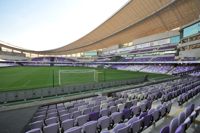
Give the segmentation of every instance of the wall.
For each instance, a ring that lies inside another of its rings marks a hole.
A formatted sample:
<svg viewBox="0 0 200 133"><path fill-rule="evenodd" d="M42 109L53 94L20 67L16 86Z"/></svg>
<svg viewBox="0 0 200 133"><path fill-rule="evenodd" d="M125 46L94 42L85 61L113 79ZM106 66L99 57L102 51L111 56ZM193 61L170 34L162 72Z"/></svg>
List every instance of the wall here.
<svg viewBox="0 0 200 133"><path fill-rule="evenodd" d="M61 87L49 88L34 89L28 90L15 91L3 92L0 93L0 103L3 103L16 101L33 99L37 98L41 98L45 97L61 95L66 94L66 95L69 94L81 92L94 90L98 89L102 89L112 87L119 86L123 85L132 84L143 82L145 81L145 77L141 78L128 80L116 81L97 83L88 84L78 85L73 85Z"/></svg>

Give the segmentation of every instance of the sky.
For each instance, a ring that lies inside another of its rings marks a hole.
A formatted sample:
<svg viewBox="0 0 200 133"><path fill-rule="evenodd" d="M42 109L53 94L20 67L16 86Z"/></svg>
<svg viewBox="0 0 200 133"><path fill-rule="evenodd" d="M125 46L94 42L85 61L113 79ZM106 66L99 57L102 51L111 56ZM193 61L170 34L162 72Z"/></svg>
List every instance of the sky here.
<svg viewBox="0 0 200 133"><path fill-rule="evenodd" d="M68 44L76 40L77 40L91 31L101 24L119 10L123 6L130 0L0 0L0 40L22 48L41 51L42 50L47 50L57 48Z"/></svg>

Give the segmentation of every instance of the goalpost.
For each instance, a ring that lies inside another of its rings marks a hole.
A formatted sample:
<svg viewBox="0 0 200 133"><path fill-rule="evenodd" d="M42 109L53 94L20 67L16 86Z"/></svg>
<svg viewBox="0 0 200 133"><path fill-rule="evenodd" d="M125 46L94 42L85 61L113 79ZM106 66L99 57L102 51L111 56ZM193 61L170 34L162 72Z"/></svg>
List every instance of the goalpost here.
<svg viewBox="0 0 200 133"><path fill-rule="evenodd" d="M84 80L86 80L85 82L89 81L94 82L98 82L99 78L98 80L98 74L102 72L98 72L98 71L93 69L91 70L87 70L81 69L83 70L60 70L58 71L59 85L62 85L62 81L73 80L72 83L73 82L77 82L75 81L74 80L80 80L76 83L80 82L84 82Z"/></svg>

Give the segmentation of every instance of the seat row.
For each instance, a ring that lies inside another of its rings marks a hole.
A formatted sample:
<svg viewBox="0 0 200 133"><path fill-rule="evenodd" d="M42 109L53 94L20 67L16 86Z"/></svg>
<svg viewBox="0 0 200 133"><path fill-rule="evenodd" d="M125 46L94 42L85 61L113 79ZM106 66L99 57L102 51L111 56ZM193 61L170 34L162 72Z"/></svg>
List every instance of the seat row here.
<svg viewBox="0 0 200 133"><path fill-rule="evenodd" d="M200 106L196 107L196 108L195 110L195 105L193 104L190 105L185 108L185 111L181 112L178 117L177 117L173 119L172 120L169 125L166 126L161 129L160 133L185 133L186 131L195 119L199 114L200 110Z"/></svg>
<svg viewBox="0 0 200 133"><path fill-rule="evenodd" d="M144 87L130 90L122 91L124 92L119 92L116 94L118 98L122 97L124 98L128 98L130 100L136 99L140 101L146 99L148 99L148 97L151 97L151 100L156 100L160 97L161 97L158 90L159 89L158 86L160 85L151 85L153 86Z"/></svg>
<svg viewBox="0 0 200 133"><path fill-rule="evenodd" d="M155 125L157 121L158 121L164 117L170 112L172 104L171 102L167 103L163 104L165 105L160 105L156 108L151 109L147 112L142 113L139 117L135 117L129 120L128 122L124 123L117 124L112 130L108 131L103 131L100 133L137 133L141 132L149 127L149 126L154 125Z"/></svg>
<svg viewBox="0 0 200 133"><path fill-rule="evenodd" d="M154 124L159 120L169 113L171 109L171 104L172 103L168 103L168 104L159 106L155 109L151 109L147 112L142 113L139 117L135 117L129 120L128 122L119 124L115 126L112 130L108 131L103 131L103 133L135 133L140 132L144 130L153 124ZM168 108L169 106L170 108Z"/></svg>
<svg viewBox="0 0 200 133"><path fill-rule="evenodd" d="M179 96L190 91L191 90L192 90L196 87L200 85L200 81L196 81L194 82L190 82L190 84L187 84L189 83L183 84L186 86L182 86L182 85L178 87L174 87L170 89L164 94L163 95L161 99L161 103L166 102L178 97Z"/></svg>
<svg viewBox="0 0 200 133"><path fill-rule="evenodd" d="M151 107L151 103L148 101L143 101L145 102L137 106L138 105L132 105L132 107L128 108L124 108L122 111L116 109L118 108L112 108L112 105L110 109L112 109L113 113L112 111L111 115L108 109L103 109L99 111L101 112L92 112L88 114L84 115L81 115L74 119L67 114L62 115L59 119L59 117L53 117L43 120L39 120L29 124L29 128L30 130L33 129L38 128L42 129L45 133L48 133L47 130L48 129L52 127L52 123L54 127L56 122L57 124L58 122L58 126L61 127L61 130L64 131L68 129L69 127L69 125L76 126L81 126L90 121L97 120L99 120L99 125L105 124L104 123L104 119L105 121L107 120L111 121L109 125L113 125L120 122L121 121L125 121L123 120L128 119L133 116L137 116L142 112L144 112L150 109ZM105 126L99 126L101 127L100 129ZM120 112L117 112L118 111Z"/></svg>
<svg viewBox="0 0 200 133"><path fill-rule="evenodd" d="M157 99L163 95L165 95L169 92L173 92L178 88L179 91L182 87L186 91L198 84L198 80L196 78L192 79L184 78L179 80L171 81L146 87L139 88L132 90L120 92L119 95L121 97L113 97L101 96L83 99L69 102L56 104L40 107L34 115L31 121L28 125L28 127L26 131L38 129L42 132L47 133L51 133L52 129L59 129L54 131L55 133L60 132L61 133L66 131L69 129L78 127L79 129L81 126L81 131L85 131L84 126L87 122L88 123L95 121L97 122L97 131L99 132L103 130L104 128L103 124L107 121L108 125L107 129L114 129L116 124L122 123L120 122L125 122L133 117L138 117L145 112L150 111L152 102ZM132 97L137 95L142 98ZM166 85L165 89L161 88ZM165 112L163 108L163 111L158 112ZM134 95L128 95L132 93ZM146 100L139 101L143 99Z"/></svg>
<svg viewBox="0 0 200 133"><path fill-rule="evenodd" d="M59 115L61 115L65 113L71 113L75 111L83 111L84 114L84 109L91 108L95 108L96 106L100 106L102 103L107 102L111 100L112 100L112 99L105 97L93 97L95 98L91 98L88 100L89 99L84 99L76 101L69 102L56 104L51 105L47 106L40 107L37 111L34 116L35 117L42 115L45 115L51 113L59 112ZM94 110L96 109L91 109Z"/></svg>
<svg viewBox="0 0 200 133"><path fill-rule="evenodd" d="M173 80L175 81L170 81L162 83L152 85L139 88L135 88L133 89L120 92L117 92L116 95L119 98L127 98L130 100L137 99L138 101L146 99L151 100L156 100L162 97L161 101L164 102L166 102L170 100L178 95L179 95L188 89L193 87L196 85L195 82L198 82L198 78L182 78L184 79ZM184 91L183 92L179 92L182 91ZM184 88L186 89L181 89ZM178 90L180 91L175 91Z"/></svg>
<svg viewBox="0 0 200 133"><path fill-rule="evenodd" d="M31 124L33 124L38 121L42 121L41 120L45 121L45 122L47 126L49 122L47 121L52 121L53 118L58 117L62 121L66 119L71 119L71 118L75 119L79 116L84 115L88 115L93 113L91 112L99 112L101 117L102 116L107 115L107 116L113 113L114 112L121 111L125 108L129 108L134 105L137 105L137 102L135 101L130 101L124 102L122 105L121 101L117 106L113 101L106 104L102 104L103 106L98 105L91 107L83 105L78 107L73 107L68 110L68 111L63 107L60 109L61 106L57 107L57 109L53 108L49 108L49 110L44 110L40 108L39 111L37 111L32 119ZM147 105L140 105L143 107L142 109L143 111L144 106L148 106ZM110 104L111 103L113 104ZM74 112L71 112L72 111Z"/></svg>
<svg viewBox="0 0 200 133"><path fill-rule="evenodd" d="M177 100L178 104L178 105L182 105L183 104L187 101L200 93L200 86L195 87L194 89L182 94L178 97L178 102Z"/></svg>
<svg viewBox="0 0 200 133"><path fill-rule="evenodd" d="M121 112L115 112L119 117L117 117L113 119L113 117L104 116L98 119L99 120L94 120L87 122L81 126L74 126L70 128L69 128L71 119L66 120L70 123L66 124L67 127L68 125L68 129L62 132L67 133L95 133L99 132L104 133L134 133L139 132L144 130L165 116L170 112L171 108L171 103L168 103L166 104L158 106L156 109L150 109L149 111L140 113L139 116L131 116L130 112L129 109L125 109L123 113ZM52 127L47 130L42 131L45 133L58 133L59 131L59 125L56 123L49 125ZM26 133L42 133L41 129L40 128L36 128ZM124 114L122 115L118 115L119 114Z"/></svg>

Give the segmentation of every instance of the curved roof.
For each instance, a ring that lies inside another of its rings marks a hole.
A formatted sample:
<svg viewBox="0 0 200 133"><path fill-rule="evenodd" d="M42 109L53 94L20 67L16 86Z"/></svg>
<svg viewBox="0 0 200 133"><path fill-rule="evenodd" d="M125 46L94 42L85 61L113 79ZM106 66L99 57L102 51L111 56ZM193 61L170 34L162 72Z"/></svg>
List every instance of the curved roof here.
<svg viewBox="0 0 200 133"><path fill-rule="evenodd" d="M200 0L131 0L121 9L105 22L89 33L81 38L69 44L59 48L51 50L43 51L32 51L33 53L46 54L69 54L99 49L108 47L113 45L126 43L134 40L135 39L154 34L171 30L175 28L180 27L198 18L200 14ZM28 52L32 52L29 49Z"/></svg>

